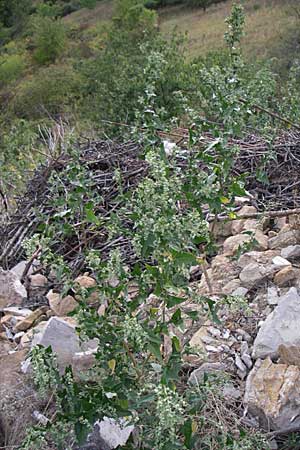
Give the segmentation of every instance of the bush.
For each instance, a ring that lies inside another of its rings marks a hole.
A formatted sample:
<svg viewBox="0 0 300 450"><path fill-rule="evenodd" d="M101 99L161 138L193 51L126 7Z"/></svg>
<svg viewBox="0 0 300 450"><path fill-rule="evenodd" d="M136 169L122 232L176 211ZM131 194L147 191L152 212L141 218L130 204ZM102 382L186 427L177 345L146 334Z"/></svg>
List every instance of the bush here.
<svg viewBox="0 0 300 450"><path fill-rule="evenodd" d="M51 66L40 70L33 76L26 80L18 86L14 100L12 104L12 110L18 117L33 118L44 117L46 113L55 114L61 114L66 111L68 105L73 104L80 83L78 75L68 66Z"/></svg>
<svg viewBox="0 0 300 450"><path fill-rule="evenodd" d="M24 57L20 55L16 54L14 55L9 55L0 59L0 87L7 85L16 80L20 77L24 70L26 65Z"/></svg>
<svg viewBox="0 0 300 450"><path fill-rule="evenodd" d="M59 20L49 17L42 17L36 16L33 22L34 35L33 36L33 43L35 48L34 55L34 60L40 64L45 64L54 63L64 50L66 41L66 32L63 23Z"/></svg>

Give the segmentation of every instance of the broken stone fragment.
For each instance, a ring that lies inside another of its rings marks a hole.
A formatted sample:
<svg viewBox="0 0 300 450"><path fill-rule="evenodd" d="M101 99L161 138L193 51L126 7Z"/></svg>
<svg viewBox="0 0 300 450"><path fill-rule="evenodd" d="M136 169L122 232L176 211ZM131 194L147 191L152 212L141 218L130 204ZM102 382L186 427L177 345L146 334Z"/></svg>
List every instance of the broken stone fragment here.
<svg viewBox="0 0 300 450"><path fill-rule="evenodd" d="M288 429L291 427L300 426L299 406L300 402L300 369L294 365L274 364L269 357L263 361L259 359L250 373L247 379L244 399L244 403L250 414L259 418L261 426L266 429L277 430Z"/></svg>
<svg viewBox="0 0 300 450"><path fill-rule="evenodd" d="M235 255L239 248L245 244L250 242L253 237L248 234L237 234L226 239L223 245L223 253L227 256L231 256ZM257 242L254 245L254 249L263 251L268 249L268 237L264 235L261 230L256 230L253 236Z"/></svg>
<svg viewBox="0 0 300 450"><path fill-rule="evenodd" d="M58 293L53 292L53 290L50 290L47 295L47 298L49 302L49 305L52 311L58 316L65 316L76 309L78 305L77 301L70 295L63 297Z"/></svg>
<svg viewBox="0 0 300 450"><path fill-rule="evenodd" d="M267 301L269 305L273 306L278 304L279 298L278 290L276 286L269 286L267 290Z"/></svg>
<svg viewBox="0 0 300 450"><path fill-rule="evenodd" d="M13 307L8 307L3 309L4 314L11 315L16 317L20 316L21 317L25 317L29 316L32 312L33 311L27 308L16 307L12 306Z"/></svg>
<svg viewBox="0 0 300 450"><path fill-rule="evenodd" d="M274 310L266 319L263 323L255 339L254 343L252 356L256 359L260 358L264 358L268 356L272 358L278 357L278 349L281 344L288 346L300 346L300 336L299 332L300 326L300 298L296 288L291 288L286 295L280 297L278 305Z"/></svg>
<svg viewBox="0 0 300 450"><path fill-rule="evenodd" d="M251 263L244 267L239 276L241 282L243 286L249 289L262 283L266 278L271 277L276 269L273 266L254 263Z"/></svg>
<svg viewBox="0 0 300 450"><path fill-rule="evenodd" d="M277 256L272 259L272 263L277 267L279 268L283 268L289 266L291 266L291 263L286 259L281 256Z"/></svg>
<svg viewBox="0 0 300 450"><path fill-rule="evenodd" d="M27 292L25 288L22 284L17 276L13 272L9 271L5 271L0 268L0 309L4 308L11 305L21 305L27 297Z"/></svg>
<svg viewBox="0 0 300 450"><path fill-rule="evenodd" d="M47 286L48 282L48 280L44 275L40 274L36 274L34 275L30 275L29 278L30 282L30 286L33 288L41 288Z"/></svg>
<svg viewBox="0 0 300 450"><path fill-rule="evenodd" d="M280 360L280 363L291 365L294 365L300 367L300 347L295 346L293 345L289 346L282 344L278 346L278 352Z"/></svg>
<svg viewBox="0 0 300 450"><path fill-rule="evenodd" d="M237 263L239 267L243 269L245 267L249 264L251 263L255 263L263 265L268 265L272 264L272 259L279 255L280 252L277 250L268 250L263 252L253 251L248 252L241 255Z"/></svg>
<svg viewBox="0 0 300 450"><path fill-rule="evenodd" d="M25 331L34 326L39 318L45 314L48 309L48 307L44 306L37 309L17 323L14 328L16 332Z"/></svg>
<svg viewBox="0 0 300 450"><path fill-rule="evenodd" d="M286 259L290 261L294 261L295 260L300 259L300 245L289 245L289 246L282 249L281 252L281 256Z"/></svg>
<svg viewBox="0 0 300 450"><path fill-rule="evenodd" d="M96 286L96 282L94 278L91 277L86 275L81 275L83 276L78 276L74 281L74 283L76 283L80 285L80 287L87 288L91 288Z"/></svg>
<svg viewBox="0 0 300 450"><path fill-rule="evenodd" d="M78 288L89 289L92 291L88 296L87 300L89 304L94 303L98 303L99 301L99 294L98 290L95 289L97 285L97 283L95 279L87 275L81 275L83 276L79 276L74 280L75 288L77 284ZM78 296L75 296L76 299L78 299Z"/></svg>
<svg viewBox="0 0 300 450"><path fill-rule="evenodd" d="M194 385L203 383L203 382L205 378L205 374L210 375L219 375L226 370L226 365L222 363L214 362L207 362L202 364L199 368L195 369L191 374L188 380L188 384Z"/></svg>
<svg viewBox="0 0 300 450"><path fill-rule="evenodd" d="M20 280L27 266L28 262L29 261L22 260L14 266L11 270L19 279ZM39 265L38 260L34 260L28 271L28 275L31 275L36 267Z"/></svg>
<svg viewBox="0 0 300 450"><path fill-rule="evenodd" d="M296 230L294 229L289 225L285 225L280 231L276 237L272 238L269 239L269 248L272 249L282 249L288 246L299 244L300 240L300 230Z"/></svg>
<svg viewBox="0 0 300 450"><path fill-rule="evenodd" d="M79 447L75 447L75 450L91 450L95 449L100 450L111 450L119 448L125 445L134 429L134 425L128 425L128 422L124 419L117 420L111 418L105 417L100 421L98 421L94 424L93 431L88 435L87 442Z"/></svg>
<svg viewBox="0 0 300 450"><path fill-rule="evenodd" d="M70 318L64 318L52 317L41 331L33 337L32 343L32 347L39 345L46 347L51 347L53 352L56 353L59 369L63 372L66 367L72 364L72 362L74 355L90 349L95 349L97 346L96 340L81 343L79 337L76 331L76 322Z"/></svg>
<svg viewBox="0 0 300 450"><path fill-rule="evenodd" d="M281 287L286 286L291 286L295 279L300 278L300 273L299 269L295 269L291 265L286 267L285 267L275 274L274 278L274 282L277 286Z"/></svg>

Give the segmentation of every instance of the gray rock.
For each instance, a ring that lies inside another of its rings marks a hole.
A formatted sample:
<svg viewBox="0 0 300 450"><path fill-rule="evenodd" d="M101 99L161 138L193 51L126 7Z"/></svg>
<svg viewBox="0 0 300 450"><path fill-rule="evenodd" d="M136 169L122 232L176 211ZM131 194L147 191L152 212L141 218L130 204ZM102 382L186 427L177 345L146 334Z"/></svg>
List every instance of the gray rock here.
<svg viewBox="0 0 300 450"><path fill-rule="evenodd" d="M232 296L244 297L249 291L250 290L242 286L240 287L239 287L234 291L232 292Z"/></svg>
<svg viewBox="0 0 300 450"><path fill-rule="evenodd" d="M274 286L269 286L267 290L267 300L268 304L272 306L277 305L279 300L278 289Z"/></svg>
<svg viewBox="0 0 300 450"><path fill-rule="evenodd" d="M251 369L253 365L252 360L249 354L245 353L241 356L241 358L243 362L249 370L250 369Z"/></svg>
<svg viewBox="0 0 300 450"><path fill-rule="evenodd" d="M129 426L124 419L120 419L118 423L116 420L110 418L104 417L102 421L98 421L94 424L93 431L89 435L85 444L79 447L76 446L74 450L112 450L120 447L125 445L134 429L134 426Z"/></svg>
<svg viewBox="0 0 300 450"><path fill-rule="evenodd" d="M9 271L5 271L0 268L0 309L6 308L7 306L14 305L21 305L27 297L27 292L25 288L21 283L19 279L13 272Z"/></svg>
<svg viewBox="0 0 300 450"><path fill-rule="evenodd" d="M286 247L281 250L281 256L286 259L290 261L297 260L295 259L300 259L300 245L291 245L287 247Z"/></svg>
<svg viewBox="0 0 300 450"><path fill-rule="evenodd" d="M241 345L240 352L242 356L245 354L249 354L249 346L247 342L245 341L243 341Z"/></svg>
<svg viewBox="0 0 300 450"><path fill-rule="evenodd" d="M300 230L288 229L282 229L278 234L278 235L274 237L269 239L269 248L272 249L281 249L288 246L298 244L300 241Z"/></svg>
<svg viewBox="0 0 300 450"><path fill-rule="evenodd" d="M235 364L236 366L239 370L240 371L244 373L247 373L247 368L243 362L240 356L238 355L236 355L235 358Z"/></svg>
<svg viewBox="0 0 300 450"><path fill-rule="evenodd" d="M32 347L39 345L46 347L51 346L53 352L56 353L59 366L64 368L70 364L73 356L81 351L79 339L75 329L75 326L57 317L52 317L41 332L34 336L32 343Z"/></svg>
<svg viewBox="0 0 300 450"><path fill-rule="evenodd" d="M82 344L80 341L75 329L75 324L58 317L52 317L47 323L47 325L37 334L33 337L32 346L41 345L45 347L51 346L52 350L56 355L58 364L61 371L63 371L69 364L71 366L74 355L91 348L95 348L96 344L97 343L93 342Z"/></svg>
<svg viewBox="0 0 300 450"><path fill-rule="evenodd" d="M21 278L28 263L28 261L22 260L11 269L11 273L12 271L21 281ZM35 259L30 267L27 275L31 275L36 268L38 267L39 263L40 262L36 259Z"/></svg>
<svg viewBox="0 0 300 450"><path fill-rule="evenodd" d="M244 267L239 276L242 283L245 287L250 289L255 286L261 283L269 276L273 274L276 270L275 266L271 265L266 266L261 264L251 263Z"/></svg>
<svg viewBox="0 0 300 450"><path fill-rule="evenodd" d="M12 307L3 308L3 310L4 314L16 316L14 317L25 317L29 316L32 312L33 311L27 308L15 307L12 306Z"/></svg>
<svg viewBox="0 0 300 450"><path fill-rule="evenodd" d="M256 359L259 358L264 358L268 356L275 359L278 355L278 347L282 344L288 346L297 345L295 346L300 346L300 298L296 288L291 288L288 293L279 299L279 304L267 318L262 325L254 342L252 357Z"/></svg>
<svg viewBox="0 0 300 450"><path fill-rule="evenodd" d="M223 396L228 400L237 400L241 398L241 391L233 386L232 384L226 384L223 388L222 393L223 391Z"/></svg>
<svg viewBox="0 0 300 450"><path fill-rule="evenodd" d="M283 256L277 256L273 258L272 261L273 264L280 269L291 265L291 264L287 259L282 257Z"/></svg>
<svg viewBox="0 0 300 450"><path fill-rule="evenodd" d="M211 363L207 362L208 363L203 363L199 368L194 370L191 374L188 380L188 384L195 385L203 383L205 375L206 374L210 375L214 374L217 375L225 371L227 369L226 368L225 364L214 362Z"/></svg>

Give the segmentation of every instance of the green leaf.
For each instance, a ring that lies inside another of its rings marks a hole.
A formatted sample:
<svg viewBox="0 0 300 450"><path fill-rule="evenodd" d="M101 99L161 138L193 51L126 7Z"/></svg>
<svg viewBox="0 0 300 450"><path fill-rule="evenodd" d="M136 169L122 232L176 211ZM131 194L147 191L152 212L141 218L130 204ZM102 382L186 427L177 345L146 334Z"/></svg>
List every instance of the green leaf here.
<svg viewBox="0 0 300 450"><path fill-rule="evenodd" d="M186 302L186 298L180 297L169 295L168 294L166 304L168 308L170 308L176 305L183 303L185 300Z"/></svg>
<svg viewBox="0 0 300 450"><path fill-rule="evenodd" d="M175 351L179 353L181 350L181 346L179 338L177 336L173 336L172 339L172 345L175 350Z"/></svg>
<svg viewBox="0 0 300 450"><path fill-rule="evenodd" d="M181 433L183 434L184 438L184 442L185 446L189 449L192 449L191 445L192 443L192 437L193 433L192 428L192 421L191 419L187 419L181 428Z"/></svg>
<svg viewBox="0 0 300 450"><path fill-rule="evenodd" d="M175 250L172 250L171 253L173 257L173 258L177 264L192 265L197 265L197 259L195 255L191 253L187 252L179 252Z"/></svg>
<svg viewBox="0 0 300 450"><path fill-rule="evenodd" d="M75 425L75 432L78 443L81 444L84 442L87 436L88 432L88 427L84 424L80 422L76 422Z"/></svg>
<svg viewBox="0 0 300 450"><path fill-rule="evenodd" d="M162 361L161 348L161 344L153 343L153 342L148 344L148 350L160 361Z"/></svg>
<svg viewBox="0 0 300 450"><path fill-rule="evenodd" d="M246 192L243 186L241 186L238 182L234 182L230 187L231 192L236 196L245 196L246 194Z"/></svg>
<svg viewBox="0 0 300 450"><path fill-rule="evenodd" d="M217 303L213 300L209 298L206 298L206 303L207 303L214 322L220 325L221 323L221 322L217 315L215 306L216 304Z"/></svg>
<svg viewBox="0 0 300 450"><path fill-rule="evenodd" d="M183 320L181 314L181 310L179 309L178 308L172 316L170 320L170 323L172 323L177 326L182 324L183 322Z"/></svg>
<svg viewBox="0 0 300 450"><path fill-rule="evenodd" d="M85 207L85 211L86 217L87 222L92 223L99 225L99 220L95 214L92 208Z"/></svg>

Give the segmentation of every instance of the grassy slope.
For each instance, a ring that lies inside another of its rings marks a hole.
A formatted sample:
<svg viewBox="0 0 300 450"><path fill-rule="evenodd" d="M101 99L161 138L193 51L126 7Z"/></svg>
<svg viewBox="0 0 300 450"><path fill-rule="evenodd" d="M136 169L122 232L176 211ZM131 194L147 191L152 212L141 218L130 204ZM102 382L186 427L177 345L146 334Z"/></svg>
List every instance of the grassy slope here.
<svg viewBox="0 0 300 450"><path fill-rule="evenodd" d="M290 30L295 29L298 19L290 4L295 4L298 0L247 0L245 4L246 14L246 36L243 41L244 53L251 58L265 58L276 55L280 57L280 49ZM181 32L188 32L188 47L191 56L200 56L211 50L219 49L223 44L223 36L225 29L224 19L229 15L232 1L228 0L224 3L211 6L205 14L201 9L188 9L181 6L164 8L159 11L159 22L161 31L168 36L175 27ZM65 19L69 23L76 23L85 28L94 27L105 22L111 18L113 10L113 0L101 0L94 10L83 9L72 14Z"/></svg>
<svg viewBox="0 0 300 450"><path fill-rule="evenodd" d="M246 15L246 35L243 41L243 45L245 54L250 57L263 58L268 57L284 37L287 29L296 25L296 16L286 0L249 0L245 3ZM191 56L197 56L205 54L209 50L217 50L223 42L223 37L226 27L224 23L225 18L229 15L232 1L228 1L209 8L205 14L202 10L191 10L180 8L175 8L161 13L160 22L162 31L168 34L175 27L182 32L188 32L188 45Z"/></svg>

